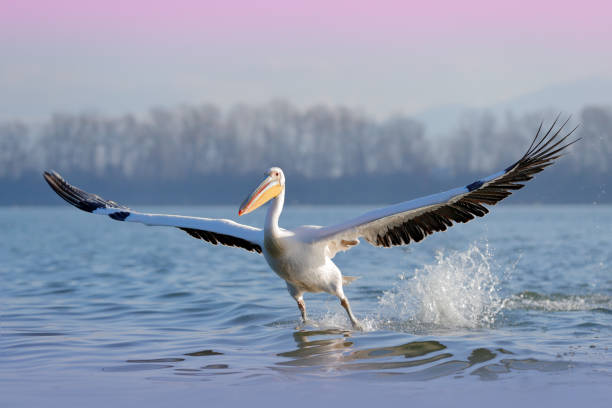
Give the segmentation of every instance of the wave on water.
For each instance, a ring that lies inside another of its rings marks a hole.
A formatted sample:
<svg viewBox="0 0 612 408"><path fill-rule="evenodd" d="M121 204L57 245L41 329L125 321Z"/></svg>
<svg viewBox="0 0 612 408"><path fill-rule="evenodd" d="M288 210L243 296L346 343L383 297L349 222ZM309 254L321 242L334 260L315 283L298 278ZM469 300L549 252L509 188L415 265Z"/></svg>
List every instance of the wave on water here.
<svg viewBox="0 0 612 408"><path fill-rule="evenodd" d="M576 295L570 295L557 293L548 295L529 291L526 291L513 295L506 300L505 305L507 309L513 309L530 310L551 312L580 311L597 311L605 313L612 313L612 298L608 296L600 294Z"/></svg>
<svg viewBox="0 0 612 408"><path fill-rule="evenodd" d="M400 275L400 281L379 299L379 319L385 322L384 326L394 326L398 323L416 328L468 328L489 327L493 325L498 314L503 308L505 303L499 293L500 282L492 267L492 255L487 244L482 250L477 244L473 244L465 251L438 252L434 263L427 265L411 273Z"/></svg>

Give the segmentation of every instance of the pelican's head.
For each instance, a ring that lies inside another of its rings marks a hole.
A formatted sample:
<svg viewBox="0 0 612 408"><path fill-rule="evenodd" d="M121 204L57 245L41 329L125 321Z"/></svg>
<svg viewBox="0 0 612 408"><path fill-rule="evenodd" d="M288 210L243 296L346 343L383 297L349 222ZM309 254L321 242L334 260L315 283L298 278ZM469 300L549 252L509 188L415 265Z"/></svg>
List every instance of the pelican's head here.
<svg viewBox="0 0 612 408"><path fill-rule="evenodd" d="M266 171L264 179L256 188L244 201L240 207L238 214L240 216L249 213L277 196L283 191L285 184L285 178L282 170L278 167L272 167Z"/></svg>

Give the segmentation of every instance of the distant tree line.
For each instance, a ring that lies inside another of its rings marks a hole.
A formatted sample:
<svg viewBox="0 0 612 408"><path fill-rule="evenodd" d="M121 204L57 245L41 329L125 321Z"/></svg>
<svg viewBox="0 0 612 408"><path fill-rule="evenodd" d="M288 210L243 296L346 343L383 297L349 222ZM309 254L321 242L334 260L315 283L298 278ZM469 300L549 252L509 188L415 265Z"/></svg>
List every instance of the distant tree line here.
<svg viewBox="0 0 612 408"><path fill-rule="evenodd" d="M258 175L271 165L281 165L288 177L305 184L313 180L325 180L329 187L347 181L408 180L415 191L434 192L451 181L483 175L504 167L521 156L533 137L540 122L550 125L555 115L548 112L536 112L520 116L509 114L502 118L486 112L463 117L455 130L443 137L428 137L426 128L418 121L406 116L377 120L361 112L341 107L316 106L301 110L287 102L278 101L259 106L239 105L225 111L209 104L168 109L158 108L143 116L108 117L94 114L58 114L42 125L36 126L17 121L0 123L0 185L23 189L29 183L40 183L40 171L50 168L92 183L107 183L110 178L132 185L158 186L165 183L192 188L198 180L238 180L254 173ZM585 108L569 123L567 130L580 123L576 136L584 138L563 161L560 176L577 178L586 177L600 197L612 163L612 109L594 106ZM0 204L13 203L6 197Z"/></svg>

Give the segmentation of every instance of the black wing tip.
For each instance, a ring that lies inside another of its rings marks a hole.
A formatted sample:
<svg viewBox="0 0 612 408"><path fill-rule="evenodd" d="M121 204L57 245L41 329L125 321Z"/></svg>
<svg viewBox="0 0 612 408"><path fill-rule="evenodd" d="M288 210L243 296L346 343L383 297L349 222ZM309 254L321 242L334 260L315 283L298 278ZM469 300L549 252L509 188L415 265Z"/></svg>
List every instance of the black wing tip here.
<svg viewBox="0 0 612 408"><path fill-rule="evenodd" d="M70 186L70 185L59 173L54 170L43 171L43 176L46 181L53 189L57 191L56 188L61 188L62 185L66 185Z"/></svg>
<svg viewBox="0 0 612 408"><path fill-rule="evenodd" d="M524 187L523 183L530 180L537 174L541 172L547 167L555 163L556 160L564 155L562 152L570 146L582 139L578 137L573 140L566 141L578 128L579 124L564 134L562 132L571 119L571 115L560 124L561 113L555 119L544 135L541 135L543 125L541 122L535 136L526 152L521 159L515 162L504 170L505 174L495 181L485 187L484 191L475 193L470 195L478 199L482 199L482 202L489 205L493 205L510 195L514 191ZM506 195L503 195L500 190L506 190ZM476 186L476 182L467 187L469 190L470 186Z"/></svg>
<svg viewBox="0 0 612 408"><path fill-rule="evenodd" d="M114 202L105 200L98 196L82 190L70 184L58 173L55 171L52 170L43 172L43 177L52 189L64 200L77 208L90 213L99 208L115 208L125 210L129 210L129 209Z"/></svg>
<svg viewBox="0 0 612 408"><path fill-rule="evenodd" d="M43 176L45 180L54 191L63 199L70 204L76 207L85 211L91 212L90 210L83 208L82 203L78 194L70 184L66 182L60 174L52 170L48 171L44 171Z"/></svg>
<svg viewBox="0 0 612 408"><path fill-rule="evenodd" d="M563 151L575 143L582 139L582 137L578 137L568 142L565 141L580 127L579 123L564 135L560 136L563 130L572 118L572 115L568 115L567 119L562 122L555 131L555 128L560 121L562 114L559 113L547 131L542 135L543 122L540 123L538 130L524 156L503 170L506 174L518 167L527 165L534 168L543 168L554 163L552 162L563 155L556 155Z"/></svg>
<svg viewBox="0 0 612 408"><path fill-rule="evenodd" d="M62 177L55 171L53 170L43 171L43 176L46 181L53 187L52 184L54 182L60 180L64 181Z"/></svg>

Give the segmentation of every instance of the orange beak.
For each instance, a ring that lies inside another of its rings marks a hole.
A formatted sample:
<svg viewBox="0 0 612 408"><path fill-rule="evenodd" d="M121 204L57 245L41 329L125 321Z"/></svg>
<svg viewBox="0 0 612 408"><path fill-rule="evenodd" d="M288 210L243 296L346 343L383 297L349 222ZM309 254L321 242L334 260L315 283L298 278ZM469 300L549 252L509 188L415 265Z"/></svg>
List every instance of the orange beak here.
<svg viewBox="0 0 612 408"><path fill-rule="evenodd" d="M245 199L240 207L238 214L240 216L251 212L275 197L279 195L282 190L282 186L280 185L279 181L268 176L267 176L249 196Z"/></svg>

